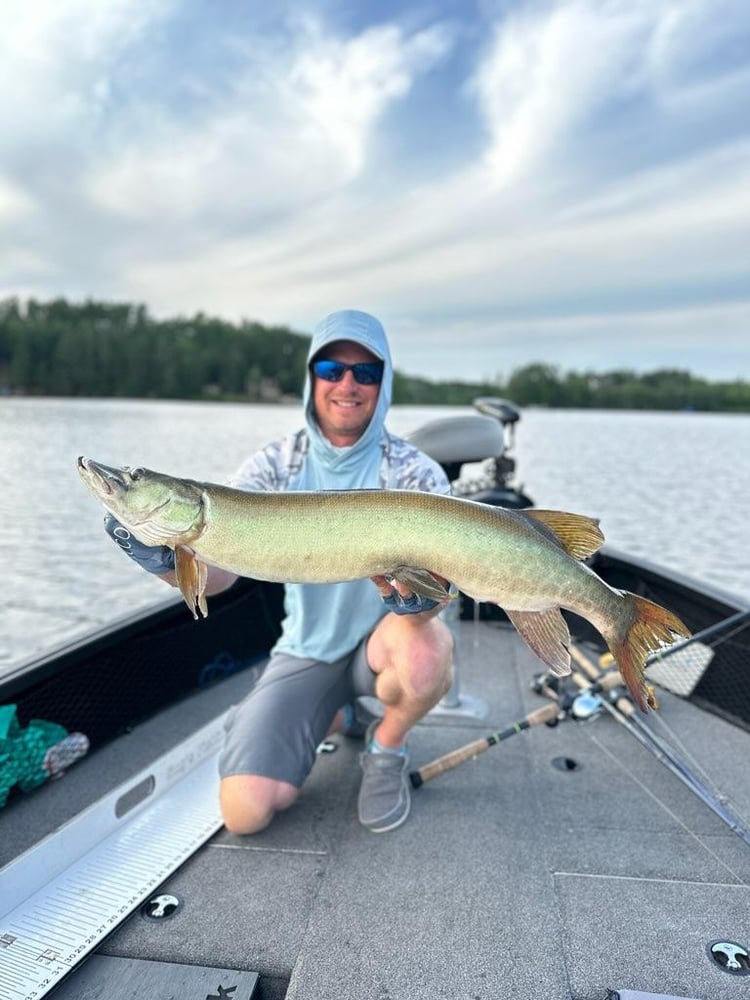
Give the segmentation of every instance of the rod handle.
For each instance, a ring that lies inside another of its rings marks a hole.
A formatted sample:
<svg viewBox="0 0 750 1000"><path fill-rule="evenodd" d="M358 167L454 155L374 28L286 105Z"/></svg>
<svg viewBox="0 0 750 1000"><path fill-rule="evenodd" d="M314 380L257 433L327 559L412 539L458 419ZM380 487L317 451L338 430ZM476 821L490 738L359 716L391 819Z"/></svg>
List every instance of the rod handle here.
<svg viewBox="0 0 750 1000"><path fill-rule="evenodd" d="M427 781L454 768L486 751L491 747L515 734L540 723L552 720L557 717L559 709L555 701L531 712L522 720L502 731L475 740L430 762L409 775L412 786L418 788Z"/></svg>
<svg viewBox="0 0 750 1000"><path fill-rule="evenodd" d="M600 675L600 670L589 659L575 644L571 643L569 649L571 657L590 680L595 681L599 679Z"/></svg>
<svg viewBox="0 0 750 1000"><path fill-rule="evenodd" d="M572 678L577 687L583 690L590 690L607 693L619 687L625 686L618 670L615 670L600 676L598 680L594 682L587 679L584 675L573 671Z"/></svg>
<svg viewBox="0 0 750 1000"><path fill-rule="evenodd" d="M550 722L558 717L559 707L556 703L554 704L544 705L528 714L525 718L525 722L531 727L546 722Z"/></svg>
<svg viewBox="0 0 750 1000"><path fill-rule="evenodd" d="M628 718L635 716L636 711L635 707L628 697L623 696L616 701L615 706L622 714Z"/></svg>
<svg viewBox="0 0 750 1000"><path fill-rule="evenodd" d="M410 779L414 787L420 787L423 783L432 779L445 772L454 768L488 750L491 745L485 736L444 755L425 765L417 771L410 774Z"/></svg>

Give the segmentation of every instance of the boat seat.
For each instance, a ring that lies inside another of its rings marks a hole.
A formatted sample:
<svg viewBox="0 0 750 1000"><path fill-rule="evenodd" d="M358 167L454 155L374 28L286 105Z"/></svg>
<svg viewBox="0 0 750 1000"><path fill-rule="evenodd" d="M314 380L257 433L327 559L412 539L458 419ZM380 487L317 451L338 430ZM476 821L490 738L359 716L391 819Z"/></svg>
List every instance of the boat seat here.
<svg viewBox="0 0 750 1000"><path fill-rule="evenodd" d="M470 414L437 419L426 424L407 435L407 439L444 467L482 461L486 459L499 457L503 452L505 443L502 424L496 419L478 414Z"/></svg>

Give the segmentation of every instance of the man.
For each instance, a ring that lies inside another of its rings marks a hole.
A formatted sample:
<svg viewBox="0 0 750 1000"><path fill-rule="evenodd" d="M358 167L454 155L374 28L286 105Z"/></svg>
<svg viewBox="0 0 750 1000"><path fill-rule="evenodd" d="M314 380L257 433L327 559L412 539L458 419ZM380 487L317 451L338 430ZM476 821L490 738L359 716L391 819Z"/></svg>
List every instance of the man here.
<svg viewBox="0 0 750 1000"><path fill-rule="evenodd" d="M406 821L410 805L406 740L409 729L435 705L451 686L452 638L446 625L437 618L441 605L412 594L406 588L380 577L372 580L323 585L287 584L282 632L258 685L228 716L225 746L220 759L222 815L228 830L242 835L257 832L295 801L315 759L316 748L327 733L334 730L357 731L356 698L376 694L384 713L368 725L361 761L363 775L358 807L360 821L373 832L386 832ZM329 314L315 329L310 348L304 396L306 426L294 435L270 444L246 461L229 484L245 490L303 490L393 488L449 493L450 486L440 466L407 442L387 432L384 421L390 404L393 371L385 331L376 317L352 309ZM172 550L150 548L122 535L124 530L111 516L106 519L108 533L140 564L175 586ZM207 594L220 592L236 581L234 574L209 566Z"/></svg>

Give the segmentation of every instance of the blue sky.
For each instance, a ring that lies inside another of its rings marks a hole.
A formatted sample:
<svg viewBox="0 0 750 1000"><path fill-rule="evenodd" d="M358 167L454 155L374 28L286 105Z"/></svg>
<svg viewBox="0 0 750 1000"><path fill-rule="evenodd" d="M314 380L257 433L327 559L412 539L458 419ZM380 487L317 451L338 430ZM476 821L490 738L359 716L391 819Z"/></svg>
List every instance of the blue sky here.
<svg viewBox="0 0 750 1000"><path fill-rule="evenodd" d="M0 77L0 295L143 301L155 317L204 313L285 325L307 332L325 312L344 307L366 308L384 320L398 369L437 379L506 375L523 364L541 360L566 370L677 367L714 379L750 378L750 5L744 0L449 0L422 3L246 2L180 0L4 0Z"/></svg>

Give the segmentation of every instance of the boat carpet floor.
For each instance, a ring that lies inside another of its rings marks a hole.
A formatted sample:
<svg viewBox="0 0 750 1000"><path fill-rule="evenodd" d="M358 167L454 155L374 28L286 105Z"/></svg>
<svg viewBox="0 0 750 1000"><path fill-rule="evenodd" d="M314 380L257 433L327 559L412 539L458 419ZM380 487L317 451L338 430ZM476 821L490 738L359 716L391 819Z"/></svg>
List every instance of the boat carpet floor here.
<svg viewBox="0 0 750 1000"><path fill-rule="evenodd" d="M221 831L171 877L165 887L183 901L174 917L159 924L134 914L103 943L99 954L258 971L261 1000L413 1000L439 998L552 1000L602 1000L617 989L717 1000L746 996L749 980L723 971L709 958L707 946L720 938L747 943L750 938L750 848L612 718L603 715L586 722L535 727L414 791L410 818L400 829L376 836L359 826L356 814L361 743L336 736L337 751L320 756L298 802L260 835L240 837ZM27 797L16 797L0 817L0 863L4 863L240 698L251 679L242 673L175 706L81 761L61 780ZM462 623L461 670L462 690L487 702L487 718L431 716L412 731L410 760L414 768L483 734L503 728L544 703L529 684L541 665L511 630L499 623ZM750 812L750 734L666 694L660 714L747 816Z"/></svg>

